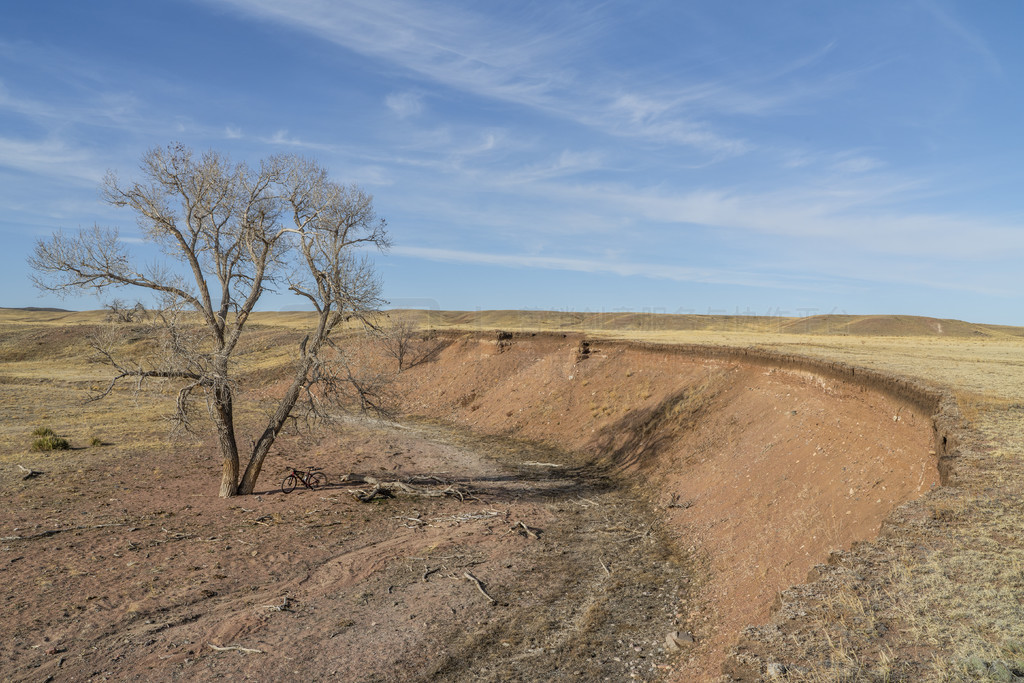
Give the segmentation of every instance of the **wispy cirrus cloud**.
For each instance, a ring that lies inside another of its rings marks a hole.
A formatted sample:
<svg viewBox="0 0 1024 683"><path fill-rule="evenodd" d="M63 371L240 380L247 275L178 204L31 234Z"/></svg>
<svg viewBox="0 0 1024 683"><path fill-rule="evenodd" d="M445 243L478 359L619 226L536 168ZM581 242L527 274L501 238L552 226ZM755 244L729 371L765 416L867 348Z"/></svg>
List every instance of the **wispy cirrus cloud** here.
<svg viewBox="0 0 1024 683"><path fill-rule="evenodd" d="M24 172L73 180L81 183L92 184L98 183L103 177L105 170L99 158L91 151L54 138L35 140L0 137L0 167Z"/></svg>
<svg viewBox="0 0 1024 683"><path fill-rule="evenodd" d="M980 33L966 22L956 16L951 8L945 7L937 0L919 0L919 5L941 26L980 58L990 72L1000 76L1003 72L1001 62Z"/></svg>
<svg viewBox="0 0 1024 683"><path fill-rule="evenodd" d="M931 213L896 209L891 205L901 197L896 187L869 183L860 185L838 184L754 193L723 189L708 189L685 192L671 192L659 189L638 189L620 185L582 185L548 187L543 190L593 207L603 206L619 215L627 215L668 226L698 226L731 230L737 235L747 234L810 241L803 248L826 249L845 249L851 258L862 259L874 254L903 255L917 259L929 257L982 260L1014 253L1024 256L1024 225L1018 221L947 213ZM908 180L903 189L916 187L917 183Z"/></svg>
<svg viewBox="0 0 1024 683"><path fill-rule="evenodd" d="M850 262L835 254L819 258L817 267L808 267L809 263L761 265L751 264L739 268L699 267L653 261L639 261L612 255L601 258L566 257L504 251L491 252L406 245L393 248L390 252L398 256L436 262L523 269L534 269L623 276L674 282L795 290L813 287L818 291L837 291L851 286L884 283L894 286L924 286L939 290L968 292L989 296L1005 296L1013 294L1012 281L998 274L991 282L950 278L918 265L894 269L891 262L882 262L868 268Z"/></svg>
<svg viewBox="0 0 1024 683"><path fill-rule="evenodd" d="M500 185L519 185L536 183L601 169L606 165L605 154L599 151L578 152L570 150L564 150L555 157L536 164L532 164L509 172L503 177L495 177L494 183Z"/></svg>
<svg viewBox="0 0 1024 683"><path fill-rule="evenodd" d="M358 0L341 4L322 0L297 0L286 7L270 0L206 0L221 5L229 5L246 16L292 27L353 51L400 67L432 82L461 91L538 110L619 136L635 137L694 148L711 154L741 155L751 147L751 142L720 133L694 112L722 110L731 112L763 110L784 96L757 96L718 84L671 86L660 83L647 88L637 84L636 74L605 74L600 83L583 76L573 62L584 42L600 31L600 18L578 11L571 26L555 32L539 24L507 24L458 8L434 3L427 5L396 0ZM402 93L387 98L387 105L401 117L417 113L420 102Z"/></svg>
<svg viewBox="0 0 1024 683"><path fill-rule="evenodd" d="M385 104L398 118L403 119L414 117L422 113L424 109L422 97L420 94L411 92L403 92L399 93L391 93L385 99Z"/></svg>
<svg viewBox="0 0 1024 683"><path fill-rule="evenodd" d="M266 144L276 146L283 146L303 150L326 151L338 151L338 146L323 142L306 140L293 135L286 129L279 129L270 135L261 137L260 140Z"/></svg>
<svg viewBox="0 0 1024 683"><path fill-rule="evenodd" d="M16 93L4 82L0 81L0 110L30 119L37 123L46 123L60 125L72 123L108 127L122 126L142 122L139 112L139 103L136 97L128 93L115 91L91 92L88 97L76 100L74 105L70 106L60 97L47 101Z"/></svg>
<svg viewBox="0 0 1024 683"><path fill-rule="evenodd" d="M688 282L784 287L790 286L783 280L735 271L661 264L632 262L613 259L599 260L529 254L497 253L415 246L397 246L390 251L396 255L444 262L499 266L514 268L533 268L591 273L604 273Z"/></svg>
<svg viewBox="0 0 1024 683"><path fill-rule="evenodd" d="M907 262L1000 259L1024 256L1024 223L1016 216L981 216L963 212L928 210L926 201L935 190L928 179L881 171L886 165L874 157L856 152L833 155L824 167L817 158L808 172L815 179L759 191L709 183L691 190L669 185L642 186L623 180L588 180L585 174L610 167L602 151L576 152L567 150L542 162L505 170L482 166L465 169L447 167L448 177L443 184L452 200L433 204L433 213L451 216L451 225L472 223L498 234L545 238L589 232L588 246L614 242L620 233L638 230L650 243L662 242L664 253L685 253L686 234L696 230L741 244L753 239L774 241L778 250L843 254L847 262L865 264L876 258L906 258ZM509 208L496 213L491 207L469 212L458 198L483 189L508 195ZM831 168L831 174L821 174L819 168Z"/></svg>
<svg viewBox="0 0 1024 683"><path fill-rule="evenodd" d="M886 165L884 161L867 155L854 155L839 159L833 164L833 168L838 171L845 173L861 174L882 168Z"/></svg>
<svg viewBox="0 0 1024 683"><path fill-rule="evenodd" d="M541 66L557 56L556 37L531 34L513 27L499 27L476 15L441 5L425 5L394 0L382 0L336 3L323 0L299 0L286 6L271 0L216 0L221 4L231 5L242 13L259 19L288 25L349 49L402 67L445 85L499 99L530 103L542 99L563 77Z"/></svg>

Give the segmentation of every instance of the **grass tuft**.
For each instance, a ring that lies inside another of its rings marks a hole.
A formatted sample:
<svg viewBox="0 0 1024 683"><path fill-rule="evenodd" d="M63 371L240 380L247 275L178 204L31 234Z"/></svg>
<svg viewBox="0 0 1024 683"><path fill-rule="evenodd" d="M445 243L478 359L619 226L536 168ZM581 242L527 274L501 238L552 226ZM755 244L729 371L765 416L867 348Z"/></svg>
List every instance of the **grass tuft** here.
<svg viewBox="0 0 1024 683"><path fill-rule="evenodd" d="M37 437L32 444L32 450L41 452L59 450L67 450L71 447L68 440L55 434L50 428L44 427L40 427L33 431L33 436Z"/></svg>

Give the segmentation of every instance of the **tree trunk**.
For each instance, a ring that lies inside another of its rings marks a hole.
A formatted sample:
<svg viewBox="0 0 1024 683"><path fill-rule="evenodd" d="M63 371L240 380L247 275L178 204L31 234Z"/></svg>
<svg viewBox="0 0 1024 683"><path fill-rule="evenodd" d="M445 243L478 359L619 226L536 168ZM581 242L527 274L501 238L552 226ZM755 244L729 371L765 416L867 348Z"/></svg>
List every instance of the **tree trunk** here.
<svg viewBox="0 0 1024 683"><path fill-rule="evenodd" d="M253 492L265 458L296 403L301 392L306 383L311 365L311 361L308 356L297 371L293 381L278 407L273 417L256 443L248 464L237 491L238 495L249 495Z"/></svg>
<svg viewBox="0 0 1024 683"><path fill-rule="evenodd" d="M230 497L238 494L239 459L233 424L233 407L230 389L225 386L217 389L214 404L214 415L222 458L222 479L219 494L222 498Z"/></svg>
<svg viewBox="0 0 1024 683"><path fill-rule="evenodd" d="M236 453L236 457L232 459L226 457L223 459L222 478L219 494L220 497L225 498L235 496L238 492L237 484L239 471L239 464Z"/></svg>

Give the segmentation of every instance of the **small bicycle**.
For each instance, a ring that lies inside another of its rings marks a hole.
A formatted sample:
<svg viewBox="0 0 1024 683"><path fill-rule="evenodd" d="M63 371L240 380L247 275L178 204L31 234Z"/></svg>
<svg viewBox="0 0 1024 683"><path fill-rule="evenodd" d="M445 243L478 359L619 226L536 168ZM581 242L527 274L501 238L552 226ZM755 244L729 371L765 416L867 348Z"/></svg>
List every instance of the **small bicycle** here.
<svg viewBox="0 0 1024 683"><path fill-rule="evenodd" d="M309 467L305 469L298 469L290 467L290 473L285 478L281 487L282 492L286 494L294 490L300 482L307 488L313 490L327 485L327 479L319 467Z"/></svg>

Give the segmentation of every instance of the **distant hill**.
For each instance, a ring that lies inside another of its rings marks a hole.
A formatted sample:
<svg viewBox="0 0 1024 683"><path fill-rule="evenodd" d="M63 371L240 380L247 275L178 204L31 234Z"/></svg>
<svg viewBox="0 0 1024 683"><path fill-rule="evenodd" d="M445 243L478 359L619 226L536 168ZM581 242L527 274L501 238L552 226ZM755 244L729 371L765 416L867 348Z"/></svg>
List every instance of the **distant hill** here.
<svg viewBox="0 0 1024 683"><path fill-rule="evenodd" d="M388 314L405 317L427 327L461 327L477 329L522 329L589 332L598 331L720 331L818 335L955 337L960 338L1003 337L1024 337L1024 327L1001 326L972 323L958 320L898 315L825 315L798 317L659 314L627 312L572 312L503 310L466 312L449 311L396 310Z"/></svg>
<svg viewBox="0 0 1024 683"><path fill-rule="evenodd" d="M950 319L899 315L825 315L797 317L708 315L623 312L574 312L519 310L462 311L408 310L398 309L385 312L387 316L404 318L426 328L445 329L575 332L585 335L606 332L627 333L632 331L648 333L685 331L840 336L987 338L1024 337L1024 327L989 325ZM91 324L104 322L107 311L71 311L55 308L0 308L0 322L32 323ZM297 328L305 327L315 314L308 312L286 311L282 312L260 312L253 315L253 322L264 325Z"/></svg>
<svg viewBox="0 0 1024 683"><path fill-rule="evenodd" d="M939 319L928 317L891 315L858 316L844 315L829 315L827 316L813 316L794 320L787 324L786 332L818 334L842 334L872 336L926 336L959 337L1024 336L1024 328L978 324L950 319Z"/></svg>
<svg viewBox="0 0 1024 683"><path fill-rule="evenodd" d="M14 311L37 312L73 313L74 311L66 309L42 307L30 307L12 308L0 307L0 311Z"/></svg>

